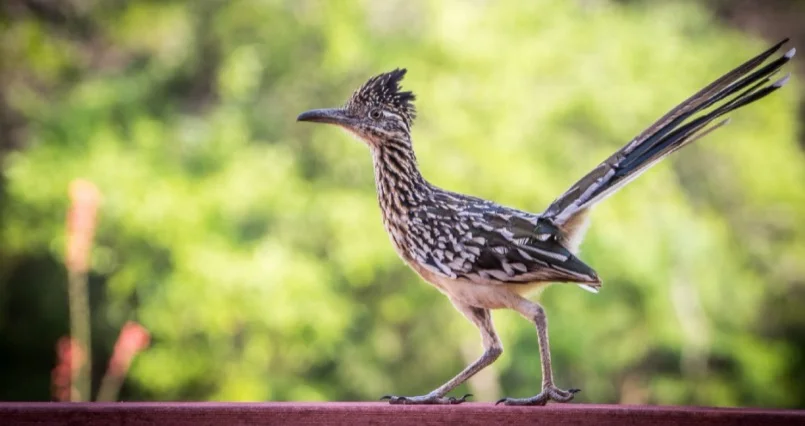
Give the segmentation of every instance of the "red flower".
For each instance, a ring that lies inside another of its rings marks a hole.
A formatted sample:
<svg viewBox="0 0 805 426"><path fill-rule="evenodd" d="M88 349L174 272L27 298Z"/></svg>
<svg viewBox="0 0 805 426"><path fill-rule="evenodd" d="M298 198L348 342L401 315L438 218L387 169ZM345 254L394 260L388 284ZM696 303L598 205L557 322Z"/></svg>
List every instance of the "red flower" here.
<svg viewBox="0 0 805 426"><path fill-rule="evenodd" d="M127 372L133 358L138 352L143 350L149 346L150 340L150 335L144 327L134 321L128 321L122 328L111 357L107 374L113 376L123 377Z"/></svg>
<svg viewBox="0 0 805 426"><path fill-rule="evenodd" d="M97 212L100 196L98 189L93 183L85 180L78 179L71 182L69 191L71 203L67 216L66 267L72 273L84 273L88 270L90 250L95 229Z"/></svg>
<svg viewBox="0 0 805 426"><path fill-rule="evenodd" d="M54 399L60 401L70 401L71 387L72 368L78 368L84 362L84 355L77 341L67 336L63 336L57 342L56 349L58 361L51 374L51 390ZM76 362L73 363L74 357Z"/></svg>

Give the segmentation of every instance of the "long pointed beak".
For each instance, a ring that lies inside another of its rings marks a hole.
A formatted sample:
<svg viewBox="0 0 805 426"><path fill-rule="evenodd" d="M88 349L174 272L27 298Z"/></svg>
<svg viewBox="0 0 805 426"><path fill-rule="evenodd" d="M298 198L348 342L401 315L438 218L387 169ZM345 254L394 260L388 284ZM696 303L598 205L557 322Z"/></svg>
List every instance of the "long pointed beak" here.
<svg viewBox="0 0 805 426"><path fill-rule="evenodd" d="M297 117L297 121L302 121L323 123L336 124L342 125L347 123L348 118L342 109L338 108L329 108L327 109L317 109L304 112Z"/></svg>

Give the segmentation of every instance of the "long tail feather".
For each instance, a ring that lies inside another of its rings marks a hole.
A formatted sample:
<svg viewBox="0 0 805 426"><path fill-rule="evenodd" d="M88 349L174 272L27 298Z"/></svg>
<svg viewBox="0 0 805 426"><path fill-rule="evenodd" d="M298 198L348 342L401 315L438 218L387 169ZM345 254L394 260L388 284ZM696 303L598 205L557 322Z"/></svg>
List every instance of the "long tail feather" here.
<svg viewBox="0 0 805 426"><path fill-rule="evenodd" d="M561 226L583 211L612 194L663 158L728 123L728 118L708 127L716 119L730 112L763 98L783 86L789 80L789 74L770 84L770 77L794 56L796 50L792 48L778 58L761 67L759 67L789 39L785 39L719 78L674 108L585 176L552 203L542 215L542 226L552 225Z"/></svg>

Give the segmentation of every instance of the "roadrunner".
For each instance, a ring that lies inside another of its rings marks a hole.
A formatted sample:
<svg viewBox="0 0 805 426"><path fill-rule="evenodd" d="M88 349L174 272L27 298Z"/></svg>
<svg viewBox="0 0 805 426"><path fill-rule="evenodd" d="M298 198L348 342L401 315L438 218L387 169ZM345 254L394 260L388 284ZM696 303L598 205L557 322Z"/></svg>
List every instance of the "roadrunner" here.
<svg viewBox="0 0 805 426"><path fill-rule="evenodd" d="M542 392L530 398L505 398L497 402L509 405L545 405L548 401L565 402L572 400L578 389L563 390L555 386L552 373L546 314L541 305L525 297L530 291L551 282L575 283L595 293L602 285L596 272L575 255L585 232L590 209L663 158L727 123L727 119L713 122L725 114L765 97L785 84L789 75L773 82L769 78L794 56L795 48L763 65L788 40L784 40L718 79L673 109L590 172L561 195L542 213L534 214L503 206L490 201L441 189L430 183L421 175L412 145L411 128L415 117L414 94L399 87L407 70L399 69L373 77L358 89L342 107L307 111L298 116L297 120L333 124L341 127L368 145L373 159L377 194L384 226L398 255L426 281L445 294L456 308L480 330L484 351L480 357L443 385L423 396L385 396L393 404L455 404L464 402L469 395L459 398L445 396L449 392L498 358L504 350L492 323L491 309L507 308L517 311L536 326L542 374Z"/></svg>

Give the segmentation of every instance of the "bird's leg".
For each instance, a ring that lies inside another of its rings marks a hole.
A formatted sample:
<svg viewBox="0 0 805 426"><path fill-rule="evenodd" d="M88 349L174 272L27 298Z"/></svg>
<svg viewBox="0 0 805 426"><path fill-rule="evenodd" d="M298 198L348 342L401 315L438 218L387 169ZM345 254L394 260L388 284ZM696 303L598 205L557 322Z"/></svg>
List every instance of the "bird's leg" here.
<svg viewBox="0 0 805 426"><path fill-rule="evenodd" d="M534 322L536 326L540 354L542 377L542 390L538 395L528 398L504 398L496 402L508 405L545 405L548 401L563 402L568 402L572 400L575 393L579 392L579 389L575 389L563 390L558 388L553 384L553 380L547 326L547 318L543 308L538 304L522 298L514 308L527 318Z"/></svg>
<svg viewBox="0 0 805 426"><path fill-rule="evenodd" d="M426 395L410 397L396 396L384 396L383 399L388 399L391 404L458 404L466 401L467 395L460 398L450 397L445 397L446 394L495 361L502 353L503 349L500 341L494 329L490 311L466 305L453 301L457 309L479 328L485 352L475 361L446 383Z"/></svg>

